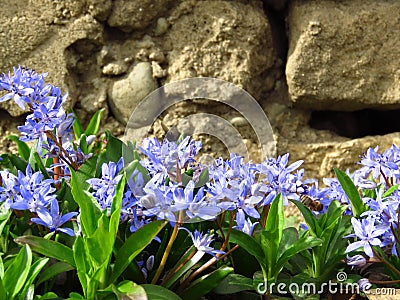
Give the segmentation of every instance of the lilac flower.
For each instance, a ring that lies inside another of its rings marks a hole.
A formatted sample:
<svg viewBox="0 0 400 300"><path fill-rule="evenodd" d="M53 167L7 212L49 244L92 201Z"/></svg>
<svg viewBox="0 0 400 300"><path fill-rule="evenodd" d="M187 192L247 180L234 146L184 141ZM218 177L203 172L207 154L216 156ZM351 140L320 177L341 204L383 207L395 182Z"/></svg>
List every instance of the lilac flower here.
<svg viewBox="0 0 400 300"><path fill-rule="evenodd" d="M203 234L196 230L195 229L194 234L187 229L187 228L182 227L178 229L183 229L189 233L192 239L194 245L198 251L202 252L207 253L218 259L217 254L222 254L226 253L220 250L216 250L212 247L209 245L213 242L212 235L208 234L209 233Z"/></svg>
<svg viewBox="0 0 400 300"><path fill-rule="evenodd" d="M32 212L42 209L48 205L56 196L54 193L56 189L51 185L55 182L51 179L43 179L43 176L41 172L37 172L33 173L31 166L28 164L25 173L18 171L18 178L7 171L2 171L1 174L4 182L2 187L0 187L0 201L5 202L6 207L19 210L29 210Z"/></svg>
<svg viewBox="0 0 400 300"><path fill-rule="evenodd" d="M180 174L176 174L196 162L195 157L201 148L201 141L190 141L190 137L185 137L179 144L165 140L161 143L155 138L151 138L143 140L142 147L138 147L139 150L146 155L148 159L142 160L141 162L148 170L151 175L154 175L161 172L164 176L173 176L175 180Z"/></svg>
<svg viewBox="0 0 400 300"><path fill-rule="evenodd" d="M4 90L9 92L0 98L0 102L3 102L12 99L16 102L21 109L25 109L25 103L30 103L28 96L34 92L34 89L32 85L35 81L42 80L45 74L41 75L36 74L34 71L22 68L20 66L17 68L14 67L14 73L12 76L9 72L8 76L3 73L0 77L0 90Z"/></svg>
<svg viewBox="0 0 400 300"><path fill-rule="evenodd" d="M74 236L74 231L70 228L61 228L62 225L78 214L77 212L72 212L62 215L59 212L59 207L57 199L53 199L50 204L50 212L46 209L42 209L37 211L38 218L31 218L31 221L35 223L49 228L51 232L57 231L62 232L71 236Z"/></svg>
<svg viewBox="0 0 400 300"><path fill-rule="evenodd" d="M346 249L346 253L356 250L363 247L365 253L370 257L374 257L372 246L380 246L381 242L378 237L385 233L386 229L375 226L373 218L369 217L360 221L353 217L351 221L354 230L354 234L349 235L345 237L356 237L360 240L350 244Z"/></svg>
<svg viewBox="0 0 400 300"><path fill-rule="evenodd" d="M238 210L236 216L236 220L237 226L232 227L243 232L249 235L250 236L252 236L254 228L258 223L259 222L252 223L250 219L250 218L245 219L245 215L243 211L244 210Z"/></svg>
<svg viewBox="0 0 400 300"><path fill-rule="evenodd" d="M288 199L299 200L299 194L304 192L304 186L302 180L304 173L304 169L297 170L303 162L302 160L297 161L287 166L288 162L289 154L284 154L286 155L280 156L276 159L272 158L266 160L258 166L259 172L266 177L264 181L268 188L268 193L263 202L263 205L268 205L280 192L284 199L284 205L288 205ZM291 173L297 171L296 173Z"/></svg>
<svg viewBox="0 0 400 300"><path fill-rule="evenodd" d="M365 266L367 262L366 258L362 255L357 254L357 255L350 257L351 256L347 256L346 261L347 265L357 268L361 268Z"/></svg>
<svg viewBox="0 0 400 300"><path fill-rule="evenodd" d="M363 166L362 170L368 173L371 173L374 179L376 179L382 174L388 178L393 176L398 173L398 159L395 163L394 158L396 157L393 152L396 148L389 149L382 154L377 152L378 150L378 145L375 149L369 148L366 153L363 157L360 162Z"/></svg>
<svg viewBox="0 0 400 300"><path fill-rule="evenodd" d="M96 178L88 179L87 181L92 187L94 191L93 195L96 199L100 205L101 209L107 209L111 208L112 201L114 197L116 191L116 187L118 183L122 177L122 175L116 175L122 170L123 164L123 158L121 158L116 165L116 162L103 163L102 168L101 177L100 179Z"/></svg>
<svg viewBox="0 0 400 300"><path fill-rule="evenodd" d="M362 292L367 292L372 286L372 285L368 279L367 278L363 278L361 279L357 282L359 287L359 290Z"/></svg>

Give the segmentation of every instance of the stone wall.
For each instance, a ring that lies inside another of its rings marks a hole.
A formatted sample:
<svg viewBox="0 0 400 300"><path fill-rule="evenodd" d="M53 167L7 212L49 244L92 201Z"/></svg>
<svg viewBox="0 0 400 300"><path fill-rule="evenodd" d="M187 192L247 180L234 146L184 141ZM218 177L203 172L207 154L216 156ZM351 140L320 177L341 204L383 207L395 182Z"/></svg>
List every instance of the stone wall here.
<svg viewBox="0 0 400 300"><path fill-rule="evenodd" d="M366 147L379 145L384 150L393 143L400 145L399 125L400 105L400 2L396 0L263 0L179 0L0 0L2 11L0 18L0 72L7 72L18 64L43 72L48 72L48 81L59 86L69 94L70 104L81 119L86 120L99 108L106 108L102 128L111 130L117 135L122 135L129 116L138 103L149 93L158 87L177 80L192 77L214 77L234 83L248 91L264 109L273 127L279 155L290 151L292 160L304 158L307 177L331 176L333 167L352 169ZM179 119L191 113L205 112L222 116L238 129L255 160L258 152L258 145L250 126L239 114L228 107L204 101L190 101L176 105L165 113L153 126L152 134L163 136L165 128L178 124L178 129L187 133L195 132L197 127L207 126L200 121L193 124L179 123ZM24 113L11 103L1 103L0 108L0 153L12 145L3 138L6 134L15 133ZM211 137L203 136L206 151L212 155L220 155L224 148Z"/></svg>

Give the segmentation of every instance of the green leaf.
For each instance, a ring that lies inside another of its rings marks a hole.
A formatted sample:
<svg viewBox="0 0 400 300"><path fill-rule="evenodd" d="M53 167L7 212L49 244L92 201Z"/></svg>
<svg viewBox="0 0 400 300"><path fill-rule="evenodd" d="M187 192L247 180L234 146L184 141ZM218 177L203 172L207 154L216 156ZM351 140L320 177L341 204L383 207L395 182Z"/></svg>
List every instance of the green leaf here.
<svg viewBox="0 0 400 300"><path fill-rule="evenodd" d="M387 191L383 193L382 198L389 197L394 191L398 190L399 185L394 185L390 187Z"/></svg>
<svg viewBox="0 0 400 300"><path fill-rule="evenodd" d="M109 284L114 283L115 281L132 261L145 247L151 243L154 238L167 223L167 222L163 220L154 221L145 225L132 234L126 241L122 247L121 247L116 255L116 259L114 269L112 274L110 278Z"/></svg>
<svg viewBox="0 0 400 300"><path fill-rule="evenodd" d="M178 295L171 291L161 286L149 284L144 284L140 286L142 286L147 294L148 300L182 300Z"/></svg>
<svg viewBox="0 0 400 300"><path fill-rule="evenodd" d="M64 262L57 262L44 270L41 274L37 281L36 285L40 285L40 284L49 280L62 273L76 269L69 264Z"/></svg>
<svg viewBox="0 0 400 300"><path fill-rule="evenodd" d="M234 268L223 266L209 274L206 275L196 280L183 292L182 297L183 300L188 300L199 299L211 291L219 285L221 281L234 271Z"/></svg>
<svg viewBox="0 0 400 300"><path fill-rule="evenodd" d="M17 256L14 258L12 263L8 267L4 274L3 281L3 285L9 299L14 298L24 286L26 282L29 272L31 266L32 258L32 253L29 245L24 245L26 246L22 247Z"/></svg>
<svg viewBox="0 0 400 300"><path fill-rule="evenodd" d="M83 190L82 186L75 172L76 171L71 170L71 191L75 201L79 206L81 211L80 214L80 218L82 230L83 235L88 236L92 236L98 226L97 221L101 214L100 208L97 202L89 192Z"/></svg>
<svg viewBox="0 0 400 300"><path fill-rule="evenodd" d="M83 127L80 122L78 118L76 117L74 119L73 125L73 129L76 141L77 140L78 140L83 132L84 132ZM75 117L77 115L74 113Z"/></svg>
<svg viewBox="0 0 400 300"><path fill-rule="evenodd" d="M87 142L86 138L87 140L87 136L86 134L82 134L80 137L79 142L79 146L82 151L84 154L88 154L88 149Z"/></svg>
<svg viewBox="0 0 400 300"><path fill-rule="evenodd" d="M323 242L322 240L311 236L302 236L302 237L289 247L288 247L284 253L282 253L274 267L275 269L275 277L278 277L277 276L283 268L286 263L291 258L298 253L316 246L320 246Z"/></svg>
<svg viewBox="0 0 400 300"><path fill-rule="evenodd" d="M137 300L148 300L145 289L141 286L131 281L122 281L122 282L118 284L119 285L113 287L113 291L117 296L119 300L130 300L128 299Z"/></svg>
<svg viewBox="0 0 400 300"><path fill-rule="evenodd" d="M220 284L212 291L218 294L232 294L247 290L254 290L253 284L253 280L252 279L239 274L230 274L220 282Z"/></svg>
<svg viewBox="0 0 400 300"><path fill-rule="evenodd" d="M24 245L29 245L32 249L32 250L45 256L54 258L60 261L67 263L75 268L75 262L73 256L72 250L68 247L58 242L57 242L39 237L33 236L20 236L22 237L17 237L14 241L19 244Z"/></svg>
<svg viewBox="0 0 400 300"><path fill-rule="evenodd" d="M189 270L197 263L198 263L205 253L201 251L198 251L191 259L186 262L186 264L167 281L162 283L162 286L169 288L182 276ZM195 250L191 248L192 251L188 251L188 253L182 257L185 259ZM181 262L179 262L175 265L179 266Z"/></svg>
<svg viewBox="0 0 400 300"><path fill-rule="evenodd" d="M30 150L28 146L25 142L21 141L20 140L17 136L13 135L8 135L7 138L12 141L16 143L17 145L18 152L22 159L26 160L25 161L29 160L30 152Z"/></svg>
<svg viewBox="0 0 400 300"><path fill-rule="evenodd" d="M85 244L82 237L81 236L77 236L75 242L73 246L73 253L77 271L79 280L86 297L88 296L87 294L87 290L88 286L90 283L91 279L89 276L90 268L91 268L90 264L87 260L87 250L85 246Z"/></svg>
<svg viewBox="0 0 400 300"><path fill-rule="evenodd" d="M24 297L26 296L31 286L33 286L33 282L36 278L39 273L46 264L48 263L49 259L50 258L42 258L38 260L30 267L29 274L25 283L23 291L20 293L20 297Z"/></svg>
<svg viewBox="0 0 400 300"><path fill-rule="evenodd" d="M362 200L357 189L354 184L350 177L344 172L338 169L334 169L336 176L338 179L343 189L346 193L350 201L352 206L352 210L354 217L358 218L363 212L367 211L367 208L365 204Z"/></svg>
<svg viewBox="0 0 400 300"><path fill-rule="evenodd" d="M260 245L256 240L256 239L250 236L243 232L236 229L231 229L230 238L229 237L230 242L237 244L245 250L251 255L255 257L260 264L265 264L265 256L263 251ZM225 234L227 234L227 230L224 230Z"/></svg>
<svg viewBox="0 0 400 300"><path fill-rule="evenodd" d="M103 108L102 108L93 115L84 133L86 136L95 135L96 135L99 129L100 125L101 118L102 114L105 109Z"/></svg>
<svg viewBox="0 0 400 300"><path fill-rule="evenodd" d="M269 276L272 276L274 272L272 270L277 260L278 256L278 250L282 239L284 224L284 213L283 198L281 194L278 194L272 202L267 217L265 229L261 233L261 246L265 256L264 267L266 263L268 267L268 279L273 279Z"/></svg>
<svg viewBox="0 0 400 300"><path fill-rule="evenodd" d="M8 157L12 165L14 166L19 170L23 172L25 172L26 168L28 164L28 162L13 154L9 154L9 156Z"/></svg>
<svg viewBox="0 0 400 300"><path fill-rule="evenodd" d="M102 162L107 162L112 161L116 163L118 162L121 157L123 157L125 165L126 165L133 161L135 158L134 152L130 149L130 147L125 144L120 140L115 137L108 131L106 131L106 135L107 145L105 151L102 156Z"/></svg>
<svg viewBox="0 0 400 300"><path fill-rule="evenodd" d="M310 209L307 208L304 204L297 200L288 199L292 202L292 203L296 205L302 214L310 232L313 236L318 237L321 230L316 218L313 214Z"/></svg>
<svg viewBox="0 0 400 300"><path fill-rule="evenodd" d="M50 178L49 174L48 174L45 166L41 158L37 152L35 152L33 153L36 164L42 174L44 175L45 179L49 179Z"/></svg>

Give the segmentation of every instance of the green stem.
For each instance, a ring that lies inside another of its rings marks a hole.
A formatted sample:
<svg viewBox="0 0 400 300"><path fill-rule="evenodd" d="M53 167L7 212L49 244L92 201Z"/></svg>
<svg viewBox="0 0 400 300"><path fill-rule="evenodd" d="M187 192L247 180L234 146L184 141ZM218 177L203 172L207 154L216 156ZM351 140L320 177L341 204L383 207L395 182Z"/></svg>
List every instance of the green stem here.
<svg viewBox="0 0 400 300"><path fill-rule="evenodd" d="M172 248L174 242L178 234L178 230L180 226L180 223L178 222L176 223L169 241L164 253L162 259L155 275L151 283L154 284L156 284L161 274L164 269L166 262Z"/></svg>

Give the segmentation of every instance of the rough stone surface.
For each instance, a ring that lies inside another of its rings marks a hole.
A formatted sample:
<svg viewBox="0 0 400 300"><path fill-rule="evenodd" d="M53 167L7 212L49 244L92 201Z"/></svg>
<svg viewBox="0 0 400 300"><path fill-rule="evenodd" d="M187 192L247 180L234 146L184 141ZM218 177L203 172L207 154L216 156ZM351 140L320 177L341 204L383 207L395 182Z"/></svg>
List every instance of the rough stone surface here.
<svg viewBox="0 0 400 300"><path fill-rule="evenodd" d="M333 176L332 167L355 169L360 154L370 146L380 145L381 149L388 148L392 142L400 143L397 133L374 136L365 129L382 125L375 122L361 128L367 133L358 139L346 138L332 128L339 122L348 134L360 132L360 122L355 118L331 118L318 126L323 127L328 124L330 131L311 128L312 111L320 109L351 110L367 107L393 108L399 104L399 11L399 2L395 0L347 0L339 1L317 0L221 0L209 1L179 0L132 1L122 0L20 0L10 1L0 0L2 11L0 19L0 72L7 72L18 64L34 69L38 72L48 72L47 82L61 86L62 92L69 92L69 104L84 124L99 109L104 108L101 130L108 130L122 138L127 120L139 101L156 87L184 78L200 76L216 77L242 86L262 105L272 125L279 155L290 151L290 160L305 159L306 177ZM175 105L164 112L147 133L162 138L169 131L175 135L183 131L203 140L204 160L219 156L229 157L228 149L239 145L239 141L226 145L204 131L215 131L224 138L239 133L251 159L258 162L261 158L257 138L251 126L240 113L227 106L198 99ZM3 136L17 132L15 127L23 122L22 112L12 101L0 105L0 153L16 150ZM210 114L227 120L192 117L188 117L201 113ZM152 115L153 106L140 115L144 119ZM229 130L222 129L221 124L233 125Z"/></svg>
<svg viewBox="0 0 400 300"><path fill-rule="evenodd" d="M44 1L40 3L36 1L29 2L30 9L22 9L21 5L28 5L27 1L17 1L13 4L15 11L9 10L9 15L5 14L0 17L0 43L3 47L0 51L0 72L6 72L14 66L19 64L28 68L32 68L41 73L45 72L49 73L47 80L53 84L60 86L62 91L74 95L74 86L70 86L72 74L69 73L65 55L65 50L79 40L92 40L97 42L101 36L103 30L99 23L90 15L82 15L82 2L76 1L69 6L63 1ZM0 104L0 108L6 109L13 117L25 113L11 102ZM71 107L76 99L71 97ZM41 9L40 5L46 5L47 9ZM5 4L1 4L3 8Z"/></svg>
<svg viewBox="0 0 400 300"><path fill-rule="evenodd" d="M173 0L117 0L113 2L112 12L108 19L108 24L113 27L119 27L121 30L129 32L133 30L141 30L145 28L158 16L163 13L165 13L168 9L174 2Z"/></svg>
<svg viewBox="0 0 400 300"><path fill-rule="evenodd" d="M126 124L137 105L150 93L158 88L157 82L155 81L153 77L151 64L147 62L139 62L132 70L127 77L115 82L110 89L109 94L109 103L116 119L125 124Z"/></svg>
<svg viewBox="0 0 400 300"><path fill-rule="evenodd" d="M400 1L353 0L339 1L322 0L316 1L297 0L291 2L288 19L289 37L289 45L288 60L286 68L287 81L292 101L299 105L320 109L354 110L367 107L386 106L390 105L400 107L400 13Z"/></svg>
<svg viewBox="0 0 400 300"><path fill-rule="evenodd" d="M213 77L221 79L237 84L252 94L256 98L260 96L262 92L272 89L275 81L275 75L272 69L277 62L272 43L272 37L269 23L260 6L261 2L255 1L250 4L232 1L185 1L173 12L169 19L171 26L170 30L167 34L169 42L173 48L168 54L169 64L168 71L169 75L168 80L172 81L192 77Z"/></svg>

